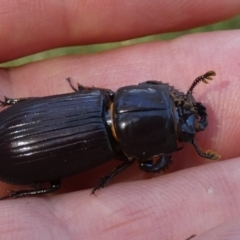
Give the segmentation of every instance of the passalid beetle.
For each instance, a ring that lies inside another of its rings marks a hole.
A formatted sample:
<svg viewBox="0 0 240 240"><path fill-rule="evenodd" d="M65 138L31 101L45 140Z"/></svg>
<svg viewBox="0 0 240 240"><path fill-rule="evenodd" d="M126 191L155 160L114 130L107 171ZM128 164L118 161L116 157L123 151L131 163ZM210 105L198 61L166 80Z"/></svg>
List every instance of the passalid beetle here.
<svg viewBox="0 0 240 240"><path fill-rule="evenodd" d="M187 93L180 92L170 85L157 81L148 81L135 85L121 87L115 92L108 89L96 88L87 88L80 85L76 88L72 85L71 80L67 79L74 92L72 93L52 96L14 99L5 97L5 101L0 101L2 107L9 106L0 113L0 180L12 184L35 184L32 189L11 192L2 199L41 194L52 192L60 188L61 179L95 167L114 158L123 161L120 165L100 181L99 185L92 190L92 194L98 189L105 187L115 176L131 165L134 161L138 160L140 169L147 172L158 172L167 168L171 162L170 154L179 149L179 142L191 143L201 157L215 160L221 158L218 154L210 150L205 152L200 149L195 140L195 133L203 130L208 126L206 109L202 103L194 100L192 92L198 83L202 81L212 80L211 76L215 76L215 71L210 71L195 79ZM42 182L50 182L51 186L47 188L40 187Z"/></svg>

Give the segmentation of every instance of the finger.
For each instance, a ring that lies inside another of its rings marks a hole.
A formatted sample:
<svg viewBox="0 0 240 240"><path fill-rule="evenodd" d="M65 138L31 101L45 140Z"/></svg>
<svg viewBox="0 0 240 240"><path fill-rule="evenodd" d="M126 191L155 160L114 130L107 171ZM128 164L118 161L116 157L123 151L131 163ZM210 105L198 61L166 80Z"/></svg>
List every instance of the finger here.
<svg viewBox="0 0 240 240"><path fill-rule="evenodd" d="M61 1L41 2L34 0L30 3L23 4L19 1L11 1L1 0L0 21L1 36L0 41L0 62L9 60L33 53L53 48L64 46L105 42L116 41L169 31L176 31L223 20L238 14L240 10L240 3L236 0L214 1L194 1L189 0L181 1L159 1L155 0L150 2L146 0L142 1L131 1L130 5L128 1L73 1Z"/></svg>
<svg viewBox="0 0 240 240"><path fill-rule="evenodd" d="M52 239L58 239L59 233L65 237L67 233L73 239L84 234L84 239L124 239L126 235L131 236L131 239L157 239L160 235L162 239L184 239L194 234L198 235L223 223L238 216L240 207L238 200L240 196L239 186L240 176L239 159L232 160L206 165L177 172L162 177L149 180L113 185L98 192L96 196L90 196L89 191L77 192L63 195L44 200L44 198L32 198L4 201L0 203L1 212L0 225L0 230L1 236L9 236L10 240L13 233L15 235L18 229L24 229L19 233L22 240L26 233L30 237L44 229L45 236L51 235ZM25 221L21 221L23 214L25 217ZM11 226L4 223L11 222ZM9 214L9 208L11 208L11 214ZM34 233L30 230L34 229Z"/></svg>
<svg viewBox="0 0 240 240"><path fill-rule="evenodd" d="M7 71L2 70L0 79L2 96L15 97L22 97L41 96L64 93L72 91L66 81L66 77L71 77L75 83L80 83L87 86L103 87L115 90L119 87L154 79L169 83L185 93L194 79L207 71L212 69L216 71L217 75L209 85L202 83L195 89L193 94L197 101L201 101L208 109L209 127L203 132L196 135L200 147L205 150L210 148L221 154L223 159L239 156L238 143L239 133L238 122L240 111L235 99L239 91L239 68L237 64L239 55L238 43L240 39L239 31L227 31L227 32L191 35L170 42L152 43L129 47L105 53L86 56L80 56L64 57L40 62ZM170 167L172 171L203 163L205 161L198 156L192 146L185 144L184 149L173 155L174 165ZM106 170L98 168L99 172L93 172L86 176L93 180L82 183L80 175L79 181L75 180L73 185L79 188L94 187L98 178L107 174L117 163ZM117 181L144 177L135 165L135 171L130 171L117 178ZM144 176L153 176L144 174Z"/></svg>
<svg viewBox="0 0 240 240"><path fill-rule="evenodd" d="M209 126L206 131L198 134L202 149L212 148L221 154L223 158L229 158L238 156L239 152L237 139L239 135L237 124L238 124L239 112L238 102L234 100L239 91L239 81L235 81L239 78L238 55L239 54L238 43L240 36L239 31L228 31L211 34L211 33L191 35L187 37L183 37L171 42L152 43L129 47L105 53L86 56L82 56L64 57L40 62L7 71L2 70L1 79L1 85L2 96L5 95L9 97L22 97L41 96L64 93L72 91L65 79L70 76L73 80L73 84L81 83L81 85L102 87L115 90L119 87L131 84L136 84L145 80L154 79L160 80L174 86L182 91L186 92L193 81L196 77L212 69L216 71L217 75L210 84L201 83L194 90L194 97L208 107L208 112Z"/></svg>
<svg viewBox="0 0 240 240"><path fill-rule="evenodd" d="M196 239L197 240L236 240L239 238L240 234L240 219L239 217L235 217L237 218L231 219L209 230L204 233L199 235Z"/></svg>

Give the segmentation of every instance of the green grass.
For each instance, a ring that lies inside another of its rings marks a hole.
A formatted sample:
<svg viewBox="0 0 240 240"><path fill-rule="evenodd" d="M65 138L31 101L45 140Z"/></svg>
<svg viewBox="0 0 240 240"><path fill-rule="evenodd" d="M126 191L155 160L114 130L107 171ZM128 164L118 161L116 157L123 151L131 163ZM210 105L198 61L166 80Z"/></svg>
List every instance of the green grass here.
<svg viewBox="0 0 240 240"><path fill-rule="evenodd" d="M175 38L186 34L199 32L216 31L220 30L239 29L240 27L240 16L238 16L233 18L226 21L221 22L202 27L195 28L190 30L171 33L162 34L149 36L130 40L119 42L112 43L96 44L81 46L67 47L49 50L47 51L35 54L15 60L6 63L0 64L0 67L10 67L17 66L44 59L49 58L65 55L82 54L86 54L104 51L128 45L144 42L156 41L167 40Z"/></svg>

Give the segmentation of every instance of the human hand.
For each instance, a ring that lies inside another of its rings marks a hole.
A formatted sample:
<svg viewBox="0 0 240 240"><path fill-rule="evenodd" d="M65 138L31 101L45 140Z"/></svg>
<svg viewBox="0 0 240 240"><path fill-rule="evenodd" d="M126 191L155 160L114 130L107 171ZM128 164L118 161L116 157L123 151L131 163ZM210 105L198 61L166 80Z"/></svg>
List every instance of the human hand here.
<svg viewBox="0 0 240 240"><path fill-rule="evenodd" d="M108 187L97 192L96 196L90 196L90 189L47 197L25 198L1 202L0 235L2 239L116 239L184 239L193 234L197 234L196 239L233 239L239 236L239 185L240 179L239 158L212 164L202 165L207 161L199 158L192 147L186 144L185 148L173 156L174 163L166 176L160 176L142 173L136 165L118 177ZM240 67L239 52L240 32L236 30L189 35L171 41L141 44L102 53L83 56L68 56L47 60L8 70L0 69L1 99L5 95L9 97L21 97L42 96L70 92L71 90L65 80L69 76L75 81L87 86L94 86L108 88L115 90L121 86L138 83L151 79L167 82L182 91L187 91L194 78L210 70L216 71L217 75L209 85L200 84L194 93L195 98L207 105L209 125L207 130L197 135L199 146L203 149L211 148L222 155L222 160L240 156L238 140L240 133L238 122L240 112L238 104ZM0 44L0 58L2 62L40 51L62 46L114 41L162 32L185 29L225 19L240 12L240 1L209 2L205 1L164 2L143 0L127 2L89 1L55 1L49 2L31 1L1 1L0 20L1 33ZM113 162L63 181L63 192L91 188L96 185L96 179L107 173L119 163ZM6 195L6 189L14 189L14 186L7 186L1 183L1 196ZM176 172L187 167L188 169Z"/></svg>

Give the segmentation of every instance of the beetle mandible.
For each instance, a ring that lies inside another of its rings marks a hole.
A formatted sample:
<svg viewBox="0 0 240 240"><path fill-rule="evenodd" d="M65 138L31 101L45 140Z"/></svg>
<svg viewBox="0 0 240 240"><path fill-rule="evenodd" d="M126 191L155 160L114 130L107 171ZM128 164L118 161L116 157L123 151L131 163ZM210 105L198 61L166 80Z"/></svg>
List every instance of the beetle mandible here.
<svg viewBox="0 0 240 240"><path fill-rule="evenodd" d="M94 167L115 158L123 162L109 174L104 177L92 191L93 194L98 189L105 187L114 177L132 164L137 160L141 170L148 172L158 172L167 168L171 162L171 153L178 150L180 142L191 143L200 157L215 160L221 158L218 154L210 150L204 152L199 148L195 139L196 132L205 130L208 124L206 109L204 105L193 98L192 92L198 83L202 81L208 84L207 80L212 80L211 76L215 76L215 71L210 71L196 78L186 94L180 92L170 85L157 81L148 81L135 85L127 86L120 88L115 92L108 89L96 88L87 88L80 85L76 89L72 84L69 78L67 79L74 93L42 97L13 99L5 97L5 101L0 101L2 106L9 106L0 113L0 150L1 154L0 165L0 180L12 184L35 184L35 188L12 192L0 199L14 198L53 192L60 188L62 178L76 174ZM42 182L50 182L51 186L47 188L40 187Z"/></svg>

